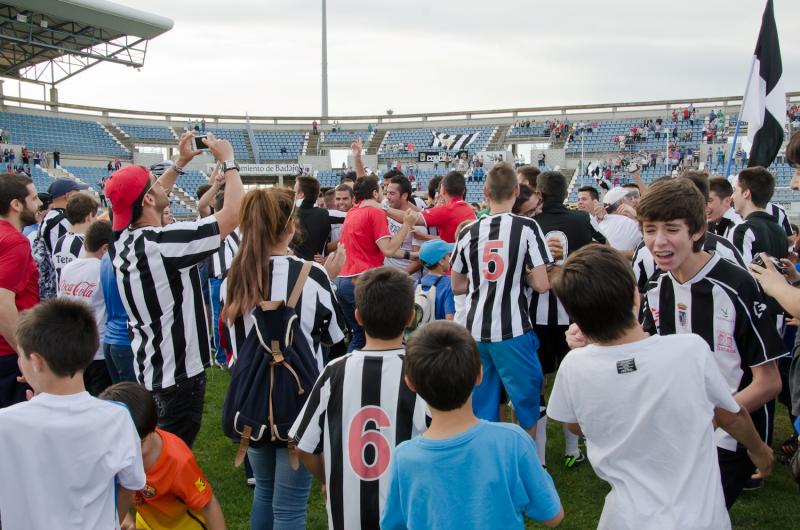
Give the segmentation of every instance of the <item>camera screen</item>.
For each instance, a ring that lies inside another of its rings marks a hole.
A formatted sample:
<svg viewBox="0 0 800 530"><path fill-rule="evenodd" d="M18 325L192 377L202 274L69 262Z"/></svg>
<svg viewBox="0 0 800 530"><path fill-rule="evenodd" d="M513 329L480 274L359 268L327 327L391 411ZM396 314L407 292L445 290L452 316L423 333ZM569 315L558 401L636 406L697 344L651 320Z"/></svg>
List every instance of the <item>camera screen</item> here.
<svg viewBox="0 0 800 530"><path fill-rule="evenodd" d="M208 147L204 144L202 140L207 137L204 135L199 135L201 136L196 136L194 137L195 147L196 149L201 150L208 149Z"/></svg>

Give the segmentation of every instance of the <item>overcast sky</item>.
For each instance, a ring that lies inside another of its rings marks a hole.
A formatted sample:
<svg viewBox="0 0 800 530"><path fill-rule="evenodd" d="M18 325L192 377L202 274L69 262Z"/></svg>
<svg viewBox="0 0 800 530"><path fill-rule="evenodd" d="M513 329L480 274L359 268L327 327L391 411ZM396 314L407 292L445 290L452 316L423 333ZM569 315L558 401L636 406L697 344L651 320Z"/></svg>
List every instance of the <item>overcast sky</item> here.
<svg viewBox="0 0 800 530"><path fill-rule="evenodd" d="M391 107L397 113L740 95L744 87L765 1L761 0L559 0L479 0L328 0L329 111L331 115L382 114ZM58 86L60 101L147 110L262 115L306 115L320 113L320 46L321 0L119 0L123 4L172 18L175 28L150 42L145 65L140 72L116 64L101 64ZM775 0L786 91L800 91L800 32L795 28L800 16L800 0ZM22 89L24 95L41 97L41 88ZM6 83L6 94L15 95L16 83Z"/></svg>

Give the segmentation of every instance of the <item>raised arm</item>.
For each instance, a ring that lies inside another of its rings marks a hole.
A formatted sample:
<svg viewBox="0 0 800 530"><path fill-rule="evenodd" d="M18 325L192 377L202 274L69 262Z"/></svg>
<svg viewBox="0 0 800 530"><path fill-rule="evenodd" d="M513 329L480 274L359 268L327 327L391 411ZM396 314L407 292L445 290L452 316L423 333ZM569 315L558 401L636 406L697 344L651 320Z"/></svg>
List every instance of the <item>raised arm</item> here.
<svg viewBox="0 0 800 530"><path fill-rule="evenodd" d="M362 156L363 144L362 140L359 138L351 143L351 149L355 168L357 177L362 177L366 175L366 171L364 163Z"/></svg>
<svg viewBox="0 0 800 530"><path fill-rule="evenodd" d="M218 162L213 171L209 180L211 186L203 195L199 200L197 204L198 213L201 218L208 217L211 213L211 205L224 182L224 178L220 171L221 164Z"/></svg>
<svg viewBox="0 0 800 530"><path fill-rule="evenodd" d="M238 169L229 169L223 172L223 178L225 185L223 208L214 214L219 226L220 238L223 239L235 229L238 223L240 204L245 192ZM209 148L219 162L234 161L234 153L231 144L226 140L216 139L210 132L203 141Z"/></svg>

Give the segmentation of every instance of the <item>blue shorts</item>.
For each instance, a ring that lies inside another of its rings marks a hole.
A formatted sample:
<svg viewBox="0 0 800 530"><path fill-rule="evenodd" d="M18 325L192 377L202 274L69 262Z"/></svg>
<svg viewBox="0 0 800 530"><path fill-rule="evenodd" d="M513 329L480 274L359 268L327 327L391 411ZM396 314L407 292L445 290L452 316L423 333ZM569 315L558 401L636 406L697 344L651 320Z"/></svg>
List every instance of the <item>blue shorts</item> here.
<svg viewBox="0 0 800 530"><path fill-rule="evenodd" d="M473 411L478 418L490 421L499 421L499 412L501 381L513 405L521 427L527 430L535 425L540 415L540 397L543 380L543 374L537 355L538 339L532 330L520 336L498 342L478 342L483 370L483 381L473 390Z"/></svg>

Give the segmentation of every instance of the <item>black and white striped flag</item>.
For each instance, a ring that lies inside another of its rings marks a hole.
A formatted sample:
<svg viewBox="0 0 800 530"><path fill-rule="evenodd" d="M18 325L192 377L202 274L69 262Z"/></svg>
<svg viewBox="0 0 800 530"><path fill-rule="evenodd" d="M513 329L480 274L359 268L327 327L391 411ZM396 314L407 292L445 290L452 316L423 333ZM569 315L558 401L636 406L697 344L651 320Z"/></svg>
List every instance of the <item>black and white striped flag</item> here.
<svg viewBox="0 0 800 530"><path fill-rule="evenodd" d="M451 150L458 151L467 148L477 137L481 133L457 134L449 134L432 131L433 137L430 147L433 148L444 148Z"/></svg>
<svg viewBox="0 0 800 530"><path fill-rule="evenodd" d="M786 96L782 81L782 64L777 29L774 15L773 0L768 0L763 14L761 27L754 54L754 63L740 118L748 123L748 136L751 146L748 166L768 166L775 158L783 141L786 116Z"/></svg>

